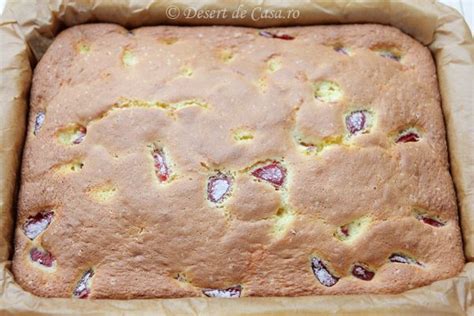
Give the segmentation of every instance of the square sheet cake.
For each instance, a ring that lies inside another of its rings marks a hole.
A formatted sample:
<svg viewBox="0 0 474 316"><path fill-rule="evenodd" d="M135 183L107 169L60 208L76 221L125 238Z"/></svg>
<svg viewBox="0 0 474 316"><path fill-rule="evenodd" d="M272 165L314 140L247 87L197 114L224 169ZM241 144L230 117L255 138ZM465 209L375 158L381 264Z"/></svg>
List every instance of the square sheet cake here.
<svg viewBox="0 0 474 316"><path fill-rule="evenodd" d="M457 275L464 263L455 192L449 170L445 131L434 62L427 48L395 28L378 25L319 26L266 29L231 27L145 27L129 31L111 23L74 26L59 34L35 69L31 94L29 124L22 164L13 270L17 282L27 291L46 297L107 298L286 296L374 293L397 293Z"/></svg>

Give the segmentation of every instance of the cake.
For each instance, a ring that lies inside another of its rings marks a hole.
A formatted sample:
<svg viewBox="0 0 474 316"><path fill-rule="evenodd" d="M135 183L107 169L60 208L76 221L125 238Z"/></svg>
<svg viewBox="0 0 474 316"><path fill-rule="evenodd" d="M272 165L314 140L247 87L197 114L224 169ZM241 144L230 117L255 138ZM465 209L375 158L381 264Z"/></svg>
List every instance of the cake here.
<svg viewBox="0 0 474 316"><path fill-rule="evenodd" d="M204 27L155 26L128 30L113 24L93 24L70 27L58 35L34 70L28 129L22 163L12 271L18 284L33 294L46 297L99 298L120 299L139 298L293 296L375 293L398 293L459 274L464 263L455 192L449 170L449 162L435 67L429 49L393 27L369 24L258 29L226 26Z"/></svg>

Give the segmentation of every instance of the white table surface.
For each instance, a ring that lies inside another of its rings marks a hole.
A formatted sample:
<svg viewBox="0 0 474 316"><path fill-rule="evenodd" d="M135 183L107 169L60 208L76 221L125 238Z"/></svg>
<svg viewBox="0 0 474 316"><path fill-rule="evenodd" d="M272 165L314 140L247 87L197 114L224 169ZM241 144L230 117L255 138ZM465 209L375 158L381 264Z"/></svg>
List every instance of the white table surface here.
<svg viewBox="0 0 474 316"><path fill-rule="evenodd" d="M465 18L465 19L469 25L472 33L474 29L474 0L437 0L440 2L448 5L454 8L460 12ZM3 12L6 1L7 0L0 0L0 13ZM12 0L15 1L25 1L23 0ZM384 1L382 0L377 0L380 1ZM42 1L46 1L48 0L44 0Z"/></svg>

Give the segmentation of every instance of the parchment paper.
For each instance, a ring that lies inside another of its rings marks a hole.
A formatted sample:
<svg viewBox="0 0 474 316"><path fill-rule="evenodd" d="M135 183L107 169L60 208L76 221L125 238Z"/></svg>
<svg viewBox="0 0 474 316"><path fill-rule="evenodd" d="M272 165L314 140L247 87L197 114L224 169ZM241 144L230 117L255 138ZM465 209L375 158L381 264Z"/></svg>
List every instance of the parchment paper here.
<svg viewBox="0 0 474 316"><path fill-rule="evenodd" d="M268 1L207 0L199 1L154 1L146 0L120 1L90 0L75 1L61 0L43 1L25 0L8 2L4 14L0 19L0 197L0 315L54 315L73 314L101 315L110 314L169 315L192 314L228 315L326 315L333 312L354 315L453 315L474 314L474 248L474 100L474 41L467 25L455 10L429 0L375 1L371 0L334 2L309 0L303 1L280 0ZM12 232L14 228L14 205L16 197L18 170L24 138L28 96L32 70L58 32L66 27L82 23L101 21L117 23L130 28L146 25L172 24L189 25L227 24L259 27L340 23L356 23L371 22L391 25L399 28L430 48L436 60L444 113L447 126L451 167L458 197L467 264L459 276L397 295L320 296L289 298L244 298L231 300L199 298L138 300L94 300L48 299L36 297L22 290L15 282L9 269L12 250ZM166 9L173 5L183 12L190 7L196 9L226 9L231 13L239 9L250 12L256 8L282 10L283 15L297 8L301 15L296 19L253 19L249 13L243 18L222 17L217 19L206 19L179 17L175 19L166 18Z"/></svg>

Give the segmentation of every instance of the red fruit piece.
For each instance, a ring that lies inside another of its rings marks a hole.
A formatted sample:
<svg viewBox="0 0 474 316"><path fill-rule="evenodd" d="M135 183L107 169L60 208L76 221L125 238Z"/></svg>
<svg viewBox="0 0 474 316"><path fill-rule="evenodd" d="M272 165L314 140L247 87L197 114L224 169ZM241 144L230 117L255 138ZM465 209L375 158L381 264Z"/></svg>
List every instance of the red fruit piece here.
<svg viewBox="0 0 474 316"><path fill-rule="evenodd" d="M76 132L73 139L72 143L75 144L80 144L84 139L86 135L87 131L86 127L80 126Z"/></svg>
<svg viewBox="0 0 474 316"><path fill-rule="evenodd" d="M91 292L91 286L92 280L91 280L94 275L94 271L92 269L88 269L83 275L77 284L73 292L73 296L81 299L88 298Z"/></svg>
<svg viewBox="0 0 474 316"><path fill-rule="evenodd" d="M390 261L395 263L412 264L420 265L421 267L421 263L420 263L414 259L402 254L397 253L393 253L389 258Z"/></svg>
<svg viewBox="0 0 474 316"><path fill-rule="evenodd" d="M36 135L37 135L40 129L44 122L45 118L45 113L43 112L38 112L35 119L34 129L33 134Z"/></svg>
<svg viewBox="0 0 474 316"><path fill-rule="evenodd" d="M275 161L267 165L259 168L253 171L251 174L256 177L262 180L269 182L275 186L278 187L282 186L286 177L286 169L278 162Z"/></svg>
<svg viewBox="0 0 474 316"><path fill-rule="evenodd" d="M154 161L155 169L156 174L160 182L164 182L168 180L170 175L170 169L167 163L163 150L159 149L155 149L152 153Z"/></svg>
<svg viewBox="0 0 474 316"><path fill-rule="evenodd" d="M237 298L241 296L242 287L240 285L236 285L225 289L203 289L202 291L205 296L209 297L230 298Z"/></svg>
<svg viewBox="0 0 474 316"><path fill-rule="evenodd" d="M334 47L334 50L339 53L346 55L349 55L349 52L346 48L342 47Z"/></svg>
<svg viewBox="0 0 474 316"><path fill-rule="evenodd" d="M445 225L445 223L439 221L433 218L429 217L428 217L424 215L419 214L418 216L417 214L417 219L425 223L426 224L436 227L441 227Z"/></svg>
<svg viewBox="0 0 474 316"><path fill-rule="evenodd" d="M380 56L397 61L400 61L401 57L393 52L385 50L383 50L378 52Z"/></svg>
<svg viewBox="0 0 474 316"><path fill-rule="evenodd" d="M396 141L396 143L402 143L413 142L417 142L420 140L420 136L415 132L411 131L409 131L400 134Z"/></svg>
<svg viewBox="0 0 474 316"><path fill-rule="evenodd" d="M52 267L55 261L55 260L51 253L45 250L39 249L35 247L30 250L30 256L31 260L40 264L46 267Z"/></svg>
<svg viewBox="0 0 474 316"><path fill-rule="evenodd" d="M367 125L368 111L362 110L358 110L360 111L354 111L350 113L350 114L346 116L346 127L348 131L352 134L357 134L363 132L367 129Z"/></svg>
<svg viewBox="0 0 474 316"><path fill-rule="evenodd" d="M340 232L345 236L348 237L349 235L349 229L348 225L345 225L340 228Z"/></svg>
<svg viewBox="0 0 474 316"><path fill-rule="evenodd" d="M24 234L30 239L32 240L42 233L50 224L54 216L54 212L50 211L46 211L38 213L34 216L30 216L26 221L23 227Z"/></svg>
<svg viewBox="0 0 474 316"><path fill-rule="evenodd" d="M323 262L318 258L315 257L311 258L311 265L313 272L315 276L321 284L327 287L331 287L335 285L339 280L339 278L331 274Z"/></svg>
<svg viewBox="0 0 474 316"><path fill-rule="evenodd" d="M306 151L309 153L317 149L317 146L313 144L300 141L299 144L300 145L306 148Z"/></svg>
<svg viewBox="0 0 474 316"><path fill-rule="evenodd" d="M294 38L294 37L287 34L277 34L267 31L260 31L259 34L261 36L269 38L275 38L285 40L293 40Z"/></svg>
<svg viewBox="0 0 474 316"><path fill-rule="evenodd" d="M208 198L211 202L218 203L224 200L224 199L229 192L231 187L231 178L223 173L218 173L218 174L209 178L207 190L208 194Z"/></svg>
<svg viewBox="0 0 474 316"><path fill-rule="evenodd" d="M375 273L371 271L360 265L354 265L352 269L352 275L362 280L369 281L374 277Z"/></svg>

